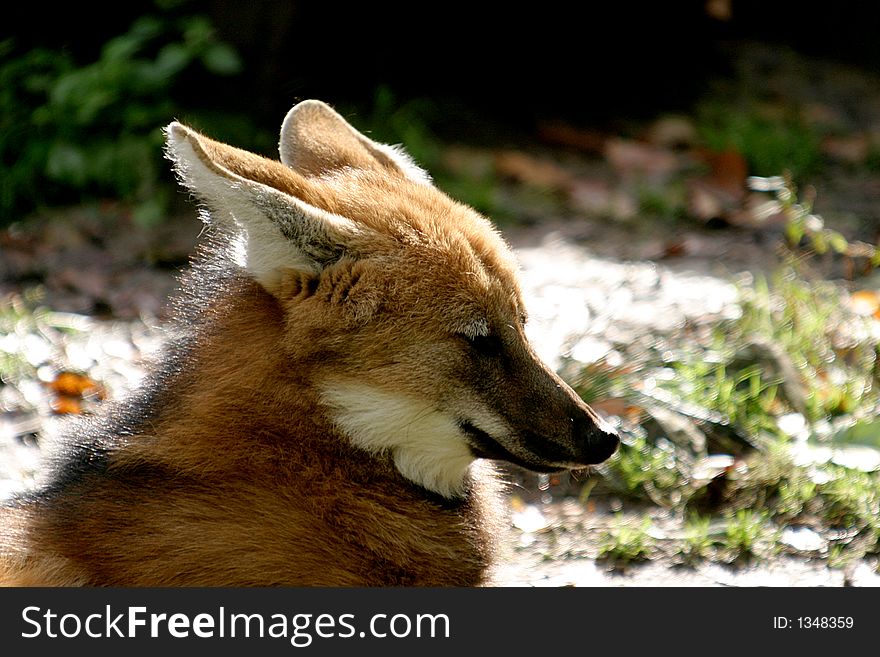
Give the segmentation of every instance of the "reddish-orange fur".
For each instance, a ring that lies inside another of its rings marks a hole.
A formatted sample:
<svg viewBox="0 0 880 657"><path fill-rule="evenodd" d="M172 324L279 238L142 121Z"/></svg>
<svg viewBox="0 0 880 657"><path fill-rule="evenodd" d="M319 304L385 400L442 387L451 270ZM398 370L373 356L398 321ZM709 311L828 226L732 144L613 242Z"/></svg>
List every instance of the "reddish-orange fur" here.
<svg viewBox="0 0 880 657"><path fill-rule="evenodd" d="M390 464L372 460L340 440L328 440L337 431L313 412L318 402L300 383L309 377L308 358L289 363L278 346L283 336L282 313L275 300L252 282L215 309L222 321L191 355L195 368L180 377L174 406L164 408L150 435L133 436L111 461L107 478L89 479L66 493L61 503L36 502L13 511L4 521L23 526L12 551L6 544L0 581L14 585L297 585L472 585L480 582L488 560L493 518L476 498L460 505L426 498L423 491L403 480ZM286 423L290 417L309 418L297 427L296 441L291 441Z"/></svg>

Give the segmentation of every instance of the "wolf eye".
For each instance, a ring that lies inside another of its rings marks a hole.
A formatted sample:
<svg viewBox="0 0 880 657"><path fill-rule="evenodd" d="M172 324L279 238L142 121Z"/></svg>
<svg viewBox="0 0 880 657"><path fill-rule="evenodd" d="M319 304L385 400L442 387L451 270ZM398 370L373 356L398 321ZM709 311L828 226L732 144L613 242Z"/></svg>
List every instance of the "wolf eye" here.
<svg viewBox="0 0 880 657"><path fill-rule="evenodd" d="M500 339L494 335L484 335L470 336L461 334L461 336L475 352L483 356L492 357L499 355L502 350L502 344Z"/></svg>

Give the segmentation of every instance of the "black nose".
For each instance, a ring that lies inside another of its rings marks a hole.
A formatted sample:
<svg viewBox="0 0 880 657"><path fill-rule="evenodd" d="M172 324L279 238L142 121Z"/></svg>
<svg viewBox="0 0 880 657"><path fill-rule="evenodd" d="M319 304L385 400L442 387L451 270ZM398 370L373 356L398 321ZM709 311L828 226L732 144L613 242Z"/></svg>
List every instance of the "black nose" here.
<svg viewBox="0 0 880 657"><path fill-rule="evenodd" d="M586 464L597 464L603 462L613 455L619 444L619 440L616 430L603 420L585 415L580 420L575 420L575 429L576 441L581 449L581 457Z"/></svg>

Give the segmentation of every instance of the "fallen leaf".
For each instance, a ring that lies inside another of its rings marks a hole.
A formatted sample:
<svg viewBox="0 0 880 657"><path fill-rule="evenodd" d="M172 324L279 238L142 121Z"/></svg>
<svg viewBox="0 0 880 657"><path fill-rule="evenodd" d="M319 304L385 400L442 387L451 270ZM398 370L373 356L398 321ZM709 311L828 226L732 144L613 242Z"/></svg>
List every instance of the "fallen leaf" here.
<svg viewBox="0 0 880 657"><path fill-rule="evenodd" d="M596 410L607 416L628 417L634 414L639 415L641 410L623 398L611 397L590 402L591 407Z"/></svg>
<svg viewBox="0 0 880 657"><path fill-rule="evenodd" d="M548 143L574 148L592 154L603 154L608 136L595 130L576 128L568 124L560 122L548 122L540 125L538 129L539 138Z"/></svg>
<svg viewBox="0 0 880 657"><path fill-rule="evenodd" d="M604 153L607 160L617 171L622 176L644 175L654 178L665 178L670 176L680 168L679 158L671 151L648 144L617 138L607 141Z"/></svg>
<svg viewBox="0 0 880 657"><path fill-rule="evenodd" d="M657 146L671 149L691 146L697 142L697 131L690 119L683 116L669 115L658 118L648 129L646 137L653 144Z"/></svg>
<svg viewBox="0 0 880 657"><path fill-rule="evenodd" d="M746 190L746 180L748 176L748 165L742 154L734 150L726 150L719 152L703 151L702 156L703 161L707 163L711 169L708 181L715 187L721 188L733 195L743 195Z"/></svg>
<svg viewBox="0 0 880 657"><path fill-rule="evenodd" d="M836 160L851 164L861 164L867 159L870 149L869 141L866 135L862 134L856 134L844 136L831 136L827 137L822 141L821 148L822 152Z"/></svg>
<svg viewBox="0 0 880 657"><path fill-rule="evenodd" d="M571 187L573 177L570 172L551 160L535 157L519 151L501 151L496 154L495 163L496 172L500 175L514 180L521 183L544 189L566 191Z"/></svg>
<svg viewBox="0 0 880 657"><path fill-rule="evenodd" d="M678 239L674 239L665 241L663 250L662 257L667 258L672 258L681 257L687 254L688 248L686 241Z"/></svg>
<svg viewBox="0 0 880 657"><path fill-rule="evenodd" d="M61 415L62 414L82 414L82 406L80 400L74 397L62 396L58 396L51 401L51 407L54 413Z"/></svg>
<svg viewBox="0 0 880 657"><path fill-rule="evenodd" d="M720 219L731 224L741 224L742 220L751 217L741 211L747 198L747 190L748 166L743 156L735 150L716 152L705 149L700 149L694 152L696 159L709 167L708 173L690 181L688 185L688 205L692 215L704 221L716 220Z"/></svg>
<svg viewBox="0 0 880 657"><path fill-rule="evenodd" d="M103 399L103 389L101 385L86 375L68 371L63 371L58 373L52 381L47 384L48 388L61 397L80 398L93 394Z"/></svg>
<svg viewBox="0 0 880 657"><path fill-rule="evenodd" d="M874 290L859 290L851 294L849 300L848 304L851 310L858 315L866 317L871 316L880 320L880 291Z"/></svg>

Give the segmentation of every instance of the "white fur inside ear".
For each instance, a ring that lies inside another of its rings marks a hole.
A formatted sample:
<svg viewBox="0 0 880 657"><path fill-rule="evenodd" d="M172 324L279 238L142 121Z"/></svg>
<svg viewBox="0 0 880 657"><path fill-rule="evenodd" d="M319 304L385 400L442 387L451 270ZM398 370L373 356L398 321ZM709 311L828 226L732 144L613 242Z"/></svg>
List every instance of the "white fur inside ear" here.
<svg viewBox="0 0 880 657"><path fill-rule="evenodd" d="M170 155L182 180L194 193L206 201L210 209L208 216L232 234L230 246L234 259L271 293L277 292L280 286L282 270L286 268L316 271L319 267L289 240L284 237L280 228L267 214L266 209L273 207L282 213L288 204L283 193L260 184L242 179L233 174L223 175L206 165L184 132L185 128L175 128L176 124L172 124L167 131Z"/></svg>
<svg viewBox="0 0 880 657"><path fill-rule="evenodd" d="M315 273L342 252L342 245L358 233L358 228L346 218L324 211L276 189L206 163L187 134L188 129L174 122L167 129L169 156L183 182L198 196L205 201L210 210L208 216L231 234L230 255L272 294L279 290L283 270L291 269Z"/></svg>
<svg viewBox="0 0 880 657"><path fill-rule="evenodd" d="M455 498L464 495L470 466L475 460L454 418L433 408L428 403L400 394L378 389L369 385L351 382L328 382L322 388L321 399L330 409L335 422L356 446L375 454L390 452L398 471L406 478L447 498Z"/></svg>

